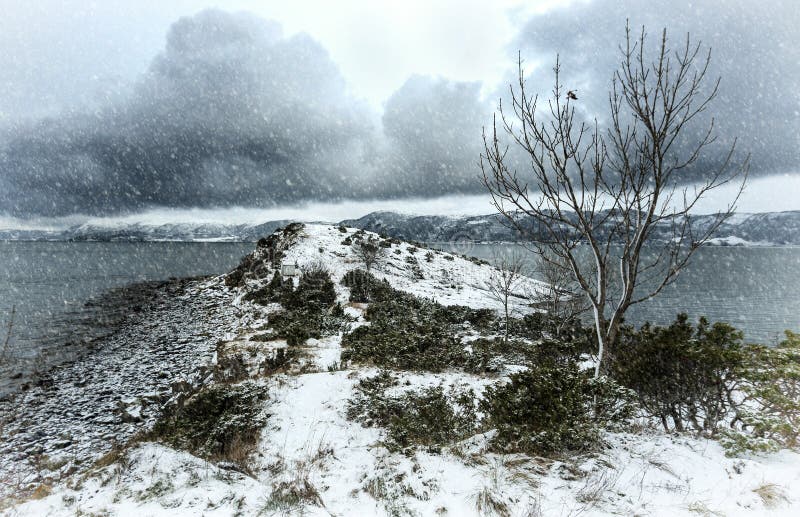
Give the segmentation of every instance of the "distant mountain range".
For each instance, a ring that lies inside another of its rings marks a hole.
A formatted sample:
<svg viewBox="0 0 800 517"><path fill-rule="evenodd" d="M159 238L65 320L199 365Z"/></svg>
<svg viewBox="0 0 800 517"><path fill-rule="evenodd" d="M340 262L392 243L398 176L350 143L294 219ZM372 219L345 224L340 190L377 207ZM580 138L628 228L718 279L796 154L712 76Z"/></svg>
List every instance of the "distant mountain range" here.
<svg viewBox="0 0 800 517"><path fill-rule="evenodd" d="M200 242L254 242L290 221L282 220L247 224L214 224L202 223L93 225L89 224L78 225L62 230L40 230L0 229L0 240L33 241L87 241L120 242L171 241ZM358 219L346 220L340 223L347 226L361 228L394 237L425 242L466 241L493 242L513 242L519 238L497 214L465 217L441 216L416 216L383 211L371 213ZM800 211L751 214L736 214L721 227L711 244L724 245L749 245L760 246L800 245ZM693 217L692 225L700 230L713 220L713 216L703 215ZM666 223L654 233L655 239L666 240L672 238ZM535 220L521 216L520 222L537 235Z"/></svg>
<svg viewBox="0 0 800 517"><path fill-rule="evenodd" d="M49 231L45 230L32 230L0 229L0 240L31 241L69 241L80 242L84 241L103 242L147 242L170 241L195 242L255 242L260 238L270 234L276 229L289 223L286 219L255 224L217 224L201 223L147 224L141 223L109 225L82 224L62 230Z"/></svg>
<svg viewBox="0 0 800 517"><path fill-rule="evenodd" d="M375 212L358 219L341 221L344 225L381 233L394 237L426 242L471 241L494 242L513 242L519 240L519 235L507 225L503 217L497 214L467 217L413 216L389 212ZM763 246L800 245L800 211L751 214L736 214L720 227L716 237L709 243L719 245L759 245ZM518 222L533 235L540 235L543 241L548 235L540 230L532 218L521 216ZM714 221L714 215L700 215L692 217L692 226L700 231ZM673 237L669 224L664 224L653 232L655 240L668 240Z"/></svg>

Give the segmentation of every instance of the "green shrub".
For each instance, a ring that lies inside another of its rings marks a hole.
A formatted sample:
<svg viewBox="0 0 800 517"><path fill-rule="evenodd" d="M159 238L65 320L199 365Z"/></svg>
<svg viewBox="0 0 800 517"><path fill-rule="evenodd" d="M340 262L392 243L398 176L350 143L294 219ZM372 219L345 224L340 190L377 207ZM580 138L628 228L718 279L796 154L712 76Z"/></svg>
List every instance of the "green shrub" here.
<svg viewBox="0 0 800 517"><path fill-rule="evenodd" d="M262 362L259 367L261 373L265 375L270 375L278 371L286 368L297 361L298 353L295 349L287 348L277 348L266 358Z"/></svg>
<svg viewBox="0 0 800 517"><path fill-rule="evenodd" d="M257 290L249 292L242 298L247 301L254 301L259 304L266 305L271 303L280 302L282 296L284 291L284 283L279 271L276 270L268 284Z"/></svg>
<svg viewBox="0 0 800 517"><path fill-rule="evenodd" d="M594 349L594 331L588 327L584 327L577 318L565 322L545 312L534 312L519 318L512 318L509 322L509 333L515 336L532 340L544 340L558 341L567 344L579 355L592 353Z"/></svg>
<svg viewBox="0 0 800 517"><path fill-rule="evenodd" d="M262 404L267 398L267 388L248 382L239 385L217 384L204 388L190 397L183 405L168 412L156 423L151 433L152 437L170 445L180 448L209 459L223 459L241 460L243 454L254 446L267 419L262 410Z"/></svg>
<svg viewBox="0 0 800 517"><path fill-rule="evenodd" d="M393 289L386 281L380 281L362 271L353 271L344 276L342 283L351 288L351 300L358 301L371 300L365 316L371 325L359 327L344 337L342 359L366 363L393 369L439 371L449 368L458 368L475 373L495 371L503 359L523 365L546 356L578 358L590 344L577 340L565 343L549 339L541 340L541 333L536 334L540 342L534 346L528 339L513 339L503 345L492 339L482 338L468 343L471 351L466 350L459 336L466 327L482 331L491 331L499 322L491 309L474 309L464 306L446 306Z"/></svg>
<svg viewBox="0 0 800 517"><path fill-rule="evenodd" d="M277 312L270 315L268 323L272 330L272 334L266 334L273 339L285 339L290 347L304 344L309 339L320 339L326 336L333 335L346 328L349 320L344 314L341 308L338 304L329 309L321 311L317 310L289 310ZM259 340L267 340L266 337Z"/></svg>
<svg viewBox="0 0 800 517"><path fill-rule="evenodd" d="M473 373L480 373L496 371L504 364L512 364L525 366L550 361L578 361L582 355L572 344L551 340L544 340L533 343L529 341L513 338L506 341L502 337L486 338L482 337L471 341L468 344L472 351L466 358L464 370Z"/></svg>
<svg viewBox="0 0 800 517"><path fill-rule="evenodd" d="M749 351L742 343L742 333L724 323L710 324L702 317L696 327L690 326L686 314L681 314L669 327L659 327L646 324L638 332L628 327L623 328L616 348L610 352L610 374L617 381L635 392L640 406L651 415L658 418L666 430L673 428L679 432L690 428L714 437L723 423L728 422L739 404L733 396L742 375Z"/></svg>
<svg viewBox="0 0 800 517"><path fill-rule="evenodd" d="M438 452L441 447L469 437L476 432L477 424L475 397L471 390L453 388L446 390L441 386L424 388L418 391L408 391L402 394L393 396L386 395L386 391L397 384L396 377L386 372L382 372L374 377L363 379L355 388L355 394L348 403L347 410L348 418L359 422L366 426L376 426L385 428L387 432L386 446L391 451L406 450L415 446L421 446L432 452Z"/></svg>
<svg viewBox="0 0 800 517"><path fill-rule="evenodd" d="M348 321L341 306L336 303L335 287L328 271L322 265L313 265L304 271L299 280L297 288L293 286L291 279L283 280L277 272L267 286L251 294L253 299L261 303L271 303L278 300L286 309L269 315L269 325L273 332L254 337L253 340L264 341L275 339L286 339L290 346L301 345L309 338L319 339L327 335L331 335L345 329Z"/></svg>
<svg viewBox="0 0 800 517"><path fill-rule="evenodd" d="M746 349L749 353L742 372L741 391L746 397L747 403L739 405L731 427L723 431L722 443L731 455L749 451L759 452L776 450L782 448L797 449L800 445L800 335L786 330L786 339L775 347L751 346Z"/></svg>
<svg viewBox="0 0 800 517"><path fill-rule="evenodd" d="M356 269L347 272L341 280L341 284L350 289L349 301L359 303L365 303L375 299L385 299L393 290L386 280L379 280L372 274L360 269Z"/></svg>
<svg viewBox="0 0 800 517"><path fill-rule="evenodd" d="M322 264L314 264L305 270L301 276L297 288L290 292L286 290L281 298L281 302L284 307L288 309L315 310L323 310L328 308L335 302L336 298L335 287L329 273Z"/></svg>
<svg viewBox="0 0 800 517"><path fill-rule="evenodd" d="M463 307L452 308L444 307L430 300L421 299L393 289L385 282L375 282L371 284L371 302L364 316L370 322L370 326L362 326L344 336L342 359L377 365L395 369L437 371L452 367L464 367L468 355L452 325L466 323L470 319L479 320L486 315Z"/></svg>
<svg viewBox="0 0 800 517"><path fill-rule="evenodd" d="M589 370L581 370L575 361L545 361L531 365L528 370L513 374L507 384L487 388L479 407L486 415L485 425L497 430L492 442L493 449L504 452L522 452L540 455L546 455L569 451L586 451L601 444L601 430L612 425L622 423L631 415L631 407L627 400L628 393L608 378L594 379Z"/></svg>
<svg viewBox="0 0 800 517"><path fill-rule="evenodd" d="M446 368L459 366L464 363L465 354L463 344L446 329L423 322L396 321L397 325L392 325L390 320L375 320L371 325L359 327L344 337L342 344L345 349L342 353L342 359L402 370L412 370L441 371Z"/></svg>
<svg viewBox="0 0 800 517"><path fill-rule="evenodd" d="M238 266L232 271L225 276L225 284L229 287L241 287L245 284L244 280L246 275L256 267L256 260L251 253L250 255L243 257Z"/></svg>
<svg viewBox="0 0 800 517"><path fill-rule="evenodd" d="M719 439L729 454L770 451L782 448L797 448L800 443L800 336L787 331L787 339L775 347L742 344L742 332L724 323L711 324L703 317L695 327L689 325L687 315L681 314L671 326L663 328L647 325L636 331L628 327L623 329L618 345L610 354L609 373L621 383L632 389L639 404L647 413L659 419L666 430L690 430Z"/></svg>

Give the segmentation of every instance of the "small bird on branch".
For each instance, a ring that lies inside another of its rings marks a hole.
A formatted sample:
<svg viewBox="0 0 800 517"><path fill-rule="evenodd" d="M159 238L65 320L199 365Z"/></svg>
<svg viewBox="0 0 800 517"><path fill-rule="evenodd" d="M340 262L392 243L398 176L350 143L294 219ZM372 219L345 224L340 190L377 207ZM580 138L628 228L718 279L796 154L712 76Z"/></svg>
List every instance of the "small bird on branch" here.
<svg viewBox="0 0 800 517"><path fill-rule="evenodd" d="M573 100L578 100L578 98L575 93L578 90L572 91L574 90L569 90L566 95L568 99Z"/></svg>

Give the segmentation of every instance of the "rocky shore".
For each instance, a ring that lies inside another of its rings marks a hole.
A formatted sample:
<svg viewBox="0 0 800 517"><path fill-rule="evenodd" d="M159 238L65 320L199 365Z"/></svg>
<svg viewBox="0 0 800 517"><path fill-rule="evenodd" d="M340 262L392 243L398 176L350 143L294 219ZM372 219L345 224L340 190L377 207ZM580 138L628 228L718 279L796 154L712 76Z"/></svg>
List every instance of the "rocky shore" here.
<svg viewBox="0 0 800 517"><path fill-rule="evenodd" d="M0 402L0 499L21 493L33 486L58 480L87 467L118 444L126 443L134 434L150 426L165 403L204 382L209 375L205 366L212 360L216 344L239 325L239 311L231 302L233 295L216 279L186 279L137 284L111 292L94 303L100 306L93 316L104 330L105 336L95 338L69 361L59 364L37 379L23 382L20 391Z"/></svg>

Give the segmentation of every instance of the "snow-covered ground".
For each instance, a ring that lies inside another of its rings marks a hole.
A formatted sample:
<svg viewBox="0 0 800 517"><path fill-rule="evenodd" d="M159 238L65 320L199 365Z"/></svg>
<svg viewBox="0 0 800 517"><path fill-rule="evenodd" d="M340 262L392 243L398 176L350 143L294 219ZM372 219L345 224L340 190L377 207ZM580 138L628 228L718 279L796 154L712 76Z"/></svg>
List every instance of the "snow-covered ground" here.
<svg viewBox="0 0 800 517"><path fill-rule="evenodd" d="M269 397L262 410L269 415L250 463L251 475L239 473L161 444L147 442L135 444L113 464L90 471L37 493L37 497L4 510L7 515L296 515L479 515L484 514L549 516L588 515L787 515L800 515L800 455L788 451L762 456L728 459L717 442L664 434L645 427L642 432L608 434L609 448L591 456L559 460L487 453L487 435L478 435L439 453L419 451L409 455L390 452L380 444L384 432L346 419L346 404L358 380L375 374L375 368L327 369L339 361L342 335L307 342L303 347L305 367L250 380L268 387ZM399 289L443 303L498 308L484 288L493 268L442 252L431 252L403 243L393 245L375 273ZM303 267L321 261L332 274L340 302L348 306L348 290L338 284L344 273L360 265L351 247L340 243L347 236L332 226L307 225L283 260ZM262 328L272 308L252 305L239 295L234 302L239 312L252 311L252 317L238 317L239 327L222 348L253 347L254 361L274 348L287 346L284 341L256 342L247 339ZM434 385L466 385L479 392L499 378L454 372L434 373L402 373L397 390ZM286 493L287 486L305 494L305 499L288 508L276 494ZM346 310L363 324L363 306L350 303ZM522 291L529 293L542 287L531 279ZM516 311L523 311L522 298L513 298ZM222 279L205 285L220 290ZM417 257L415 271L407 256Z"/></svg>

